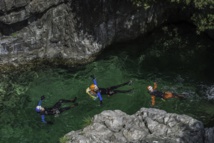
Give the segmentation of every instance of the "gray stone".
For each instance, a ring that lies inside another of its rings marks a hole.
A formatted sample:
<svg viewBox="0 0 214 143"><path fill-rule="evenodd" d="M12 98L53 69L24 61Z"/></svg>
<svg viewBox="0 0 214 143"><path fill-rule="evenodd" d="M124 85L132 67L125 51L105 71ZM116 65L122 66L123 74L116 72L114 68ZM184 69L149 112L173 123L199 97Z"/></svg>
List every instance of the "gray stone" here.
<svg viewBox="0 0 214 143"><path fill-rule="evenodd" d="M212 128L206 128L205 131L205 143L214 143L214 127Z"/></svg>
<svg viewBox="0 0 214 143"><path fill-rule="evenodd" d="M143 7L137 7L132 4L131 1L121 1L117 3L113 0L106 1L104 0L91 0L87 1L83 0L76 0L72 1L62 0L2 0L0 3L0 41L6 37L11 42L15 37L19 47L19 57L16 53L10 52L11 53L2 52L2 57L0 60L0 64L8 63L16 65L27 63L34 59L43 59L41 58L51 59L58 57L72 63L86 63L94 59L98 53L108 45L112 44L114 42L118 42L133 39L140 35L152 30L174 14L179 14L169 12L179 8L174 5L170 5L162 3L156 3L152 5L147 9ZM8 42L1 46L7 51L15 45L10 42ZM182 19L185 17L182 13ZM179 17L175 18L179 21Z"/></svg>
<svg viewBox="0 0 214 143"><path fill-rule="evenodd" d="M110 110L101 112L93 117L93 123L81 130L76 131L72 131L65 135L69 140L68 142L72 143L81 142L91 142L114 143L174 143L213 143L214 129L212 128L206 129L201 122L191 117L185 115L181 115L169 113L165 112L165 111L152 108L141 108L139 111L132 115L128 115L122 111L116 110L112 111Z"/></svg>

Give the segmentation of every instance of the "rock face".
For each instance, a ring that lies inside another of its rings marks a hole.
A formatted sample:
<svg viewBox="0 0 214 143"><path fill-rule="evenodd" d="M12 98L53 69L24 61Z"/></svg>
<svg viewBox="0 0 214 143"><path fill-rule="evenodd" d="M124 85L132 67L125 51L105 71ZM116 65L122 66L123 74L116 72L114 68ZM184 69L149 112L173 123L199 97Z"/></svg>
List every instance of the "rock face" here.
<svg viewBox="0 0 214 143"><path fill-rule="evenodd" d="M186 18L179 8L171 4L163 3L156 3L145 8L144 6L138 7L134 6L131 2L131 0L120 1L116 0L38 0L1 0L0 3L0 64L8 64L6 63L18 64L25 63L34 59L38 59L45 58L49 59L54 58L62 58L75 63L82 63L91 59L106 46L114 42L133 39L151 30L165 22L170 21L174 14L177 15L175 20L179 20L179 14L181 18Z"/></svg>
<svg viewBox="0 0 214 143"><path fill-rule="evenodd" d="M206 128L205 131L205 143L213 143L214 141L214 127L212 128Z"/></svg>
<svg viewBox="0 0 214 143"><path fill-rule="evenodd" d="M104 111L99 114L94 116L91 125L88 126L81 130L76 131L72 131L64 136L69 140L66 142L75 143L214 143L214 128L205 129L202 122L185 115L179 115L165 112L165 111L152 108L142 108L133 115L128 115L123 112L118 110L112 111Z"/></svg>

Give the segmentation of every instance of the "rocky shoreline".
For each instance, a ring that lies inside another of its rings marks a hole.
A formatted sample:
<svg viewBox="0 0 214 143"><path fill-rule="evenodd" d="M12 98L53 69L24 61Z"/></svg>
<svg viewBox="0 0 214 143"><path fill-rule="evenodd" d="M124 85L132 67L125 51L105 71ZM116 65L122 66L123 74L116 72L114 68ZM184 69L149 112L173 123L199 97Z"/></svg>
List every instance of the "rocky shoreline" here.
<svg viewBox="0 0 214 143"><path fill-rule="evenodd" d="M128 115L120 110L116 110L112 111L110 110L104 111L99 114L95 115L92 120L92 123L83 129L76 131L72 131L66 134L64 137L67 141L67 143L129 143L214 143L214 128L204 128L203 123L193 118L186 115L180 115L172 113L168 113L165 111L153 108L142 108L133 115Z"/></svg>

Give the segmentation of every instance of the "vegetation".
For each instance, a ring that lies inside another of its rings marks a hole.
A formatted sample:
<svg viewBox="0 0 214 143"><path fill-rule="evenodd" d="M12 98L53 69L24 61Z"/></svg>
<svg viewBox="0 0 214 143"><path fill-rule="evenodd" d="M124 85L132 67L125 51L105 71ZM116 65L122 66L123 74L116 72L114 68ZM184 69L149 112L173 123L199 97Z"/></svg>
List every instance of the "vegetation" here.
<svg viewBox="0 0 214 143"><path fill-rule="evenodd" d="M15 38L16 36L17 38L17 33L12 33L11 36Z"/></svg>
<svg viewBox="0 0 214 143"><path fill-rule="evenodd" d="M84 124L83 123L83 127L85 127L91 124L92 123L92 119L89 115L87 118L86 116L83 120Z"/></svg>
<svg viewBox="0 0 214 143"><path fill-rule="evenodd" d="M212 0L200 0L202 1L196 0L163 0L131 0L133 4L139 7L144 6L145 9L149 8L150 6L156 2L165 2L181 4L186 8L188 9L189 8L193 9L193 14L191 18L192 21L197 27L198 32L202 32L206 30L214 30L214 12L213 14L214 8L214 1Z"/></svg>
<svg viewBox="0 0 214 143"><path fill-rule="evenodd" d="M68 137L66 136L64 136L59 139L60 143L67 143L65 142L69 141Z"/></svg>

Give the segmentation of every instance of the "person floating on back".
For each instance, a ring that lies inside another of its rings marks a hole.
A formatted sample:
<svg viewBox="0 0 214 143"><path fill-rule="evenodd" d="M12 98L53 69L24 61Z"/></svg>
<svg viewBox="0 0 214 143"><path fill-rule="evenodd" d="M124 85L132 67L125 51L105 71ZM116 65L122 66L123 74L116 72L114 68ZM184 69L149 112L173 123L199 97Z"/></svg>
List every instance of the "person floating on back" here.
<svg viewBox="0 0 214 143"><path fill-rule="evenodd" d="M163 92L156 90L157 88L157 84L158 83L154 82L154 86L153 88L150 84L147 88L147 89L149 93L151 96L151 105L154 106L155 104L155 98L158 97L162 99L163 100L173 98L184 99L184 95L178 94L167 91L168 92Z"/></svg>
<svg viewBox="0 0 214 143"><path fill-rule="evenodd" d="M123 83L119 85L109 87L105 88L98 87L95 77L92 75L91 77L93 81L93 85L92 83L86 90L86 92L93 100L97 100L99 97L100 103L101 106L103 102L102 101L102 95L108 95L108 97L109 97L117 93L128 93L132 91L134 89L124 90L117 90L117 88L127 85L131 84L133 82L131 81L130 81Z"/></svg>
<svg viewBox="0 0 214 143"><path fill-rule="evenodd" d="M78 106L78 103L75 103L76 102L77 98L76 96L74 99L70 100L60 99L57 103L56 102L54 106L49 108L45 108L41 106L42 102L45 98L45 96L43 95L38 103L38 104L35 109L38 114L39 112L41 116L41 120L43 123L52 124L54 123L50 121L46 121L45 119L45 115L57 115L76 106ZM74 103L72 106L65 107L61 107L62 103L67 103L70 102Z"/></svg>

